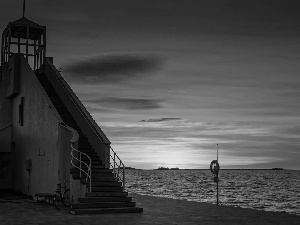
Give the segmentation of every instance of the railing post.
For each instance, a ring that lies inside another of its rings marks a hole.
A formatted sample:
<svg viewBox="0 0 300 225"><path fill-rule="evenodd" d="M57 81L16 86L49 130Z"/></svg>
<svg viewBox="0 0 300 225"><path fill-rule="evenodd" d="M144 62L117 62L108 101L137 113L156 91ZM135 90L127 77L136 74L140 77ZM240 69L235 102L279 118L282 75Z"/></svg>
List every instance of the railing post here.
<svg viewBox="0 0 300 225"><path fill-rule="evenodd" d="M90 166L89 164L90 168L90 193L91 191L91 176L92 172L91 169L92 171L91 165L92 167L92 162L90 158Z"/></svg>
<svg viewBox="0 0 300 225"><path fill-rule="evenodd" d="M79 160L80 158L79 162L80 166L79 164L80 170L80 179L81 177L81 169L82 171L81 166L81 152L79 152L80 155Z"/></svg>
<svg viewBox="0 0 300 225"><path fill-rule="evenodd" d="M110 167L111 168L113 169L114 176L116 181L118 182L122 182L123 187L123 191L125 191L125 166L124 164L112 148L110 146L110 157L109 155L110 160L113 160L113 162L109 161ZM121 178L120 172L124 172L123 173ZM117 163L116 160L116 156L117 158ZM113 156L112 154L113 152Z"/></svg>
<svg viewBox="0 0 300 225"><path fill-rule="evenodd" d="M90 192L92 192L92 164L90 159Z"/></svg>
<svg viewBox="0 0 300 225"><path fill-rule="evenodd" d="M75 169L79 169L80 178L82 178L82 171L85 175L86 173L86 184L88 181L89 178L89 192L91 192L91 187L92 161L89 155L86 154L80 151L73 146L76 141L78 141L79 137L79 134L73 129L61 123L60 125L71 131L72 131L73 135L72 139L70 140L71 144L71 163L74 168ZM82 161L82 154L89 159L89 164ZM83 170L82 166L82 162L83 163L85 168L85 166L88 168ZM79 163L79 165L74 163L73 160L77 160L77 163ZM74 151L76 151L77 152L76 157L74 155ZM79 153L79 157L78 155Z"/></svg>
<svg viewBox="0 0 300 225"><path fill-rule="evenodd" d="M114 152L114 158L113 158L113 171L115 176L117 175L115 174L115 156L116 156L116 153ZM116 177L115 177L116 178Z"/></svg>
<svg viewBox="0 0 300 225"><path fill-rule="evenodd" d="M125 193L125 167L123 163L123 190Z"/></svg>

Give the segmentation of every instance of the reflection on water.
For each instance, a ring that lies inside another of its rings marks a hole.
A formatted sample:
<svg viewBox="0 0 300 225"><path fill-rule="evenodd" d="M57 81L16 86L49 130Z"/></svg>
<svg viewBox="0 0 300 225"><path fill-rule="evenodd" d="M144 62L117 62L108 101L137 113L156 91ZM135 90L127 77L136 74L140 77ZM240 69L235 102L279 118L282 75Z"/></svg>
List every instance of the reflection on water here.
<svg viewBox="0 0 300 225"><path fill-rule="evenodd" d="M221 170L219 176L219 200L221 204L268 211L285 212L300 215L300 171L282 170ZM209 170L127 170L126 175L126 187L127 191L147 195L159 196L201 202L216 203L216 183L213 182L213 176Z"/></svg>

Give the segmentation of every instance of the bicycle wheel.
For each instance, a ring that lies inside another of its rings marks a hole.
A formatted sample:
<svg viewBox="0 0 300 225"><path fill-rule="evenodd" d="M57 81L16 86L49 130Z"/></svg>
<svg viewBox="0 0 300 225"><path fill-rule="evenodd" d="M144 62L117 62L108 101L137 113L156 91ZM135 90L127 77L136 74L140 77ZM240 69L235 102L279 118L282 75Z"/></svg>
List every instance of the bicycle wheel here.
<svg viewBox="0 0 300 225"><path fill-rule="evenodd" d="M56 191L54 195L54 197L53 201L56 209L59 210L61 208L62 202L62 196L60 192Z"/></svg>
<svg viewBox="0 0 300 225"><path fill-rule="evenodd" d="M64 206L69 207L70 207L71 203L70 194L70 190L68 189L64 192L62 200Z"/></svg>

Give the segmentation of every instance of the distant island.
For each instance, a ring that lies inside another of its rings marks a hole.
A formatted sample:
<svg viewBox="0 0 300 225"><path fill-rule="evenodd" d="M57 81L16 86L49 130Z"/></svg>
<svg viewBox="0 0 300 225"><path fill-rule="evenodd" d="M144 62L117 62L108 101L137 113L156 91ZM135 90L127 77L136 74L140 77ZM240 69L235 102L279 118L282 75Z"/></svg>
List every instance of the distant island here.
<svg viewBox="0 0 300 225"><path fill-rule="evenodd" d="M156 170L169 170L169 168L167 167L160 167Z"/></svg>
<svg viewBox="0 0 300 225"><path fill-rule="evenodd" d="M277 168L223 168L222 170L226 171L229 170L242 170L240 171L247 170L287 170L283 168L279 168L275 167ZM149 169L152 170L210 170L209 168L207 169L200 168L192 169L181 169L177 167L173 168L165 167L160 167L156 169ZM136 169L134 168L127 168L130 169Z"/></svg>
<svg viewBox="0 0 300 225"><path fill-rule="evenodd" d="M179 170L179 168L178 167L174 168L170 168L170 169L167 167L160 167L156 170Z"/></svg>
<svg viewBox="0 0 300 225"><path fill-rule="evenodd" d="M129 169L136 170L138 169L131 167L125 167L125 169Z"/></svg>

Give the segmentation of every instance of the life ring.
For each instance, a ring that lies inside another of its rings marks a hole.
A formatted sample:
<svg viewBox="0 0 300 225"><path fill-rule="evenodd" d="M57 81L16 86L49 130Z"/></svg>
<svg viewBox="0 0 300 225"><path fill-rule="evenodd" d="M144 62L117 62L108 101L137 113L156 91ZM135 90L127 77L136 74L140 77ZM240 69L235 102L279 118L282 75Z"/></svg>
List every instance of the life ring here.
<svg viewBox="0 0 300 225"><path fill-rule="evenodd" d="M213 174L218 174L220 168L219 164L217 160L213 160L210 165L210 169Z"/></svg>

